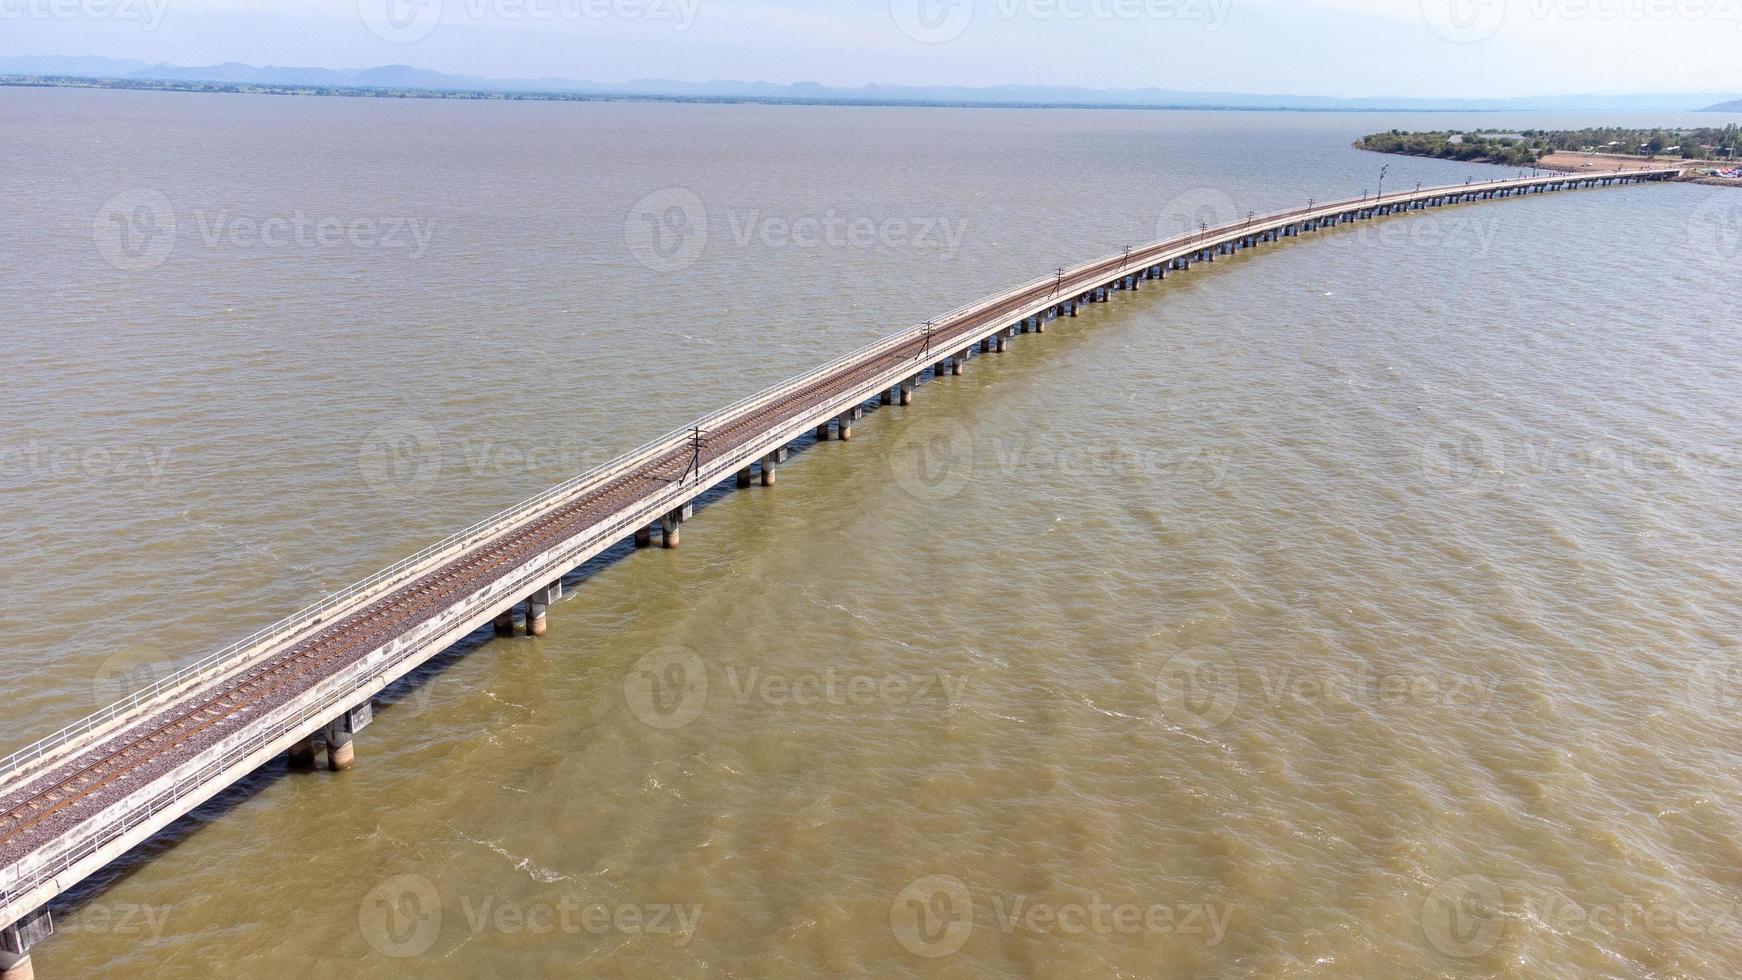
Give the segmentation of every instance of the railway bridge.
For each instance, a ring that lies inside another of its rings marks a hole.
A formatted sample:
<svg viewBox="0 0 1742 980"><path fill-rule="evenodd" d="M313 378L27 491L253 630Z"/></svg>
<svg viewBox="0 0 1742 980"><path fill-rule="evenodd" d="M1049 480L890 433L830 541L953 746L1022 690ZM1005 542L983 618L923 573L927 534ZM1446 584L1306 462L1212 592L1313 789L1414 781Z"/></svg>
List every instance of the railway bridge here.
<svg viewBox="0 0 1742 980"><path fill-rule="evenodd" d="M1674 178L1678 169L1534 177L1427 189L1309 206L1136 247L1003 290L841 357L727 407L473 526L0 760L0 980L33 977L30 950L53 932L51 901L251 772L286 754L293 766L312 767L321 749L335 772L355 765L355 740L371 722L371 697L456 642L491 623L497 635L545 634L549 606L561 596L563 575L621 541L676 548L696 497L730 479L740 488L774 486L790 444L807 436L847 440L869 401L909 406L922 379L961 374L973 355L1004 352L1016 336L1046 330L1049 322L1223 256L1353 222L1474 202Z"/></svg>

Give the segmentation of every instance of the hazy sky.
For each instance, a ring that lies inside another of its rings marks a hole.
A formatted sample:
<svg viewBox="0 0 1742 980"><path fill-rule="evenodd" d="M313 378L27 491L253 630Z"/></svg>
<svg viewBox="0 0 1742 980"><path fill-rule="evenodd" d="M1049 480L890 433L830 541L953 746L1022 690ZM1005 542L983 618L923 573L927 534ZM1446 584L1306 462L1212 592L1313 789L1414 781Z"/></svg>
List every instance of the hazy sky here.
<svg viewBox="0 0 1742 980"><path fill-rule="evenodd" d="M1584 92L1723 91L1742 87L1742 0L0 0L0 55L96 55L193 65L226 61L344 68L400 63L453 72L504 77L553 76L605 81L645 78L816 81L832 85L1034 83L1328 95L1499 96Z"/></svg>

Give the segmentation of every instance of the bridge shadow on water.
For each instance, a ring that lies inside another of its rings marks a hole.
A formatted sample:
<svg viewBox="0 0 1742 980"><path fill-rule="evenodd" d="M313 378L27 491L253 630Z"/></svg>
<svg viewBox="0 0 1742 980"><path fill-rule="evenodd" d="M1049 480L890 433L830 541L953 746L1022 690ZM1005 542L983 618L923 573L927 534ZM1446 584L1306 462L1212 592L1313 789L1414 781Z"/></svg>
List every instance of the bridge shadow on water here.
<svg viewBox="0 0 1742 980"><path fill-rule="evenodd" d="M73 915L100 902L102 895L153 860L170 853L210 823L215 822L286 779L316 775L327 771L323 762L313 770L294 769L282 753L50 902L55 917ZM485 623L380 691L372 700L377 724L427 703L430 686L449 668L497 639L492 623ZM633 557L639 550L628 536L563 576L564 597L557 606L574 597L570 591ZM736 487L734 473L697 496L692 503L697 515L746 491ZM1056 367L1061 357L1068 363L1088 336L1086 331L1072 331L1048 338L1057 344L1049 361ZM823 445L813 432L807 432L787 444L788 458L783 469L805 458ZM892 408L873 397L862 403L862 422L875 418ZM945 379L933 376L927 358L915 363L920 388ZM524 637L524 603L515 605L516 636ZM1083 312L1086 325L1096 324L1098 309L1091 307ZM1173 284L1155 283L1151 297ZM974 346L970 361L987 357ZM1029 339L1028 333L1012 339L1013 346ZM1050 325L1059 326L1059 318L1047 318ZM1028 359L1015 359L1009 363L1022 363ZM659 548L656 530L654 548ZM762 489L753 484L749 491Z"/></svg>
<svg viewBox="0 0 1742 980"><path fill-rule="evenodd" d="M214 797L51 901L49 906L57 917L73 915L100 902L102 895L153 860L170 853L209 824L242 807L284 779L310 776L327 771L324 763L311 770L293 768L283 753L229 786ZM374 695L375 723L390 722L398 714L426 703L430 686L447 669L496 640L493 625L487 622ZM573 597L569 592L633 557L639 550L628 536L563 576L564 597L557 606ZM698 495L692 503L698 515L742 492L735 484L735 473ZM805 458L823 444L813 432L807 432L787 444L788 458L782 469ZM891 409L874 396L861 404L863 423ZM914 362L920 389L942 379L933 375L927 358ZM515 605L516 636L524 636L524 604ZM1054 354L1070 359L1076 345L1068 342ZM1075 331L1053 340L1082 341L1085 335ZM985 358L976 345L969 360ZM1085 321L1095 323L1096 315L1085 310ZM1020 334L1012 343L1028 340L1029 334ZM1048 317L1049 324L1057 325L1058 318Z"/></svg>
<svg viewBox="0 0 1742 980"><path fill-rule="evenodd" d="M174 851L204 827L241 808L283 780L327 773L324 761L311 770L292 768L286 754L280 754L229 786L198 807L52 900L48 905L57 920L101 903L103 895L151 862ZM493 625L487 622L389 685L372 698L376 724L387 723L403 711L425 703L430 685L448 668L500 638L495 635ZM639 552L630 537L611 546L563 576L564 598L556 603L558 607L573 597L570 592L607 570L619 566ZM705 491L692 502L697 515L743 491L735 486L735 474ZM789 443L787 466L799 460L821 444L812 432ZM524 604L515 605L516 635L524 637ZM864 407L866 420L883 408L874 401ZM653 549L660 548L656 531Z"/></svg>

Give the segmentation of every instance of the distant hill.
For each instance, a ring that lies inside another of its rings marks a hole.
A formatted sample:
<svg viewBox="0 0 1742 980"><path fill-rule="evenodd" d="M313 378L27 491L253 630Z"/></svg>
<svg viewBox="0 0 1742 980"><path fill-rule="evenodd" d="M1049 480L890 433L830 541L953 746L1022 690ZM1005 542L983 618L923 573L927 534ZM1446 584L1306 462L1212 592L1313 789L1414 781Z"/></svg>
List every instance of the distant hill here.
<svg viewBox="0 0 1742 980"><path fill-rule="evenodd" d="M1730 101L1707 107L1707 108L1701 111L1714 112L1729 112L1742 113L1742 99Z"/></svg>
<svg viewBox="0 0 1742 980"><path fill-rule="evenodd" d="M1009 85L980 87L871 85L838 89L809 81L790 84L723 80L697 82L656 79L602 82L557 78L502 79L459 75L401 65L356 69L250 65L233 62L204 66L183 66L87 57L0 57L0 75L125 82L130 87L193 87L205 84L283 89L331 89L341 94L376 95L368 89L407 95L419 92L578 97L889 104L917 104L1315 110L1322 111L1693 111L1717 101L1742 97L1742 93L1544 96L1506 99L1429 99L1398 97L1347 98L1146 88L1102 89L1037 85Z"/></svg>

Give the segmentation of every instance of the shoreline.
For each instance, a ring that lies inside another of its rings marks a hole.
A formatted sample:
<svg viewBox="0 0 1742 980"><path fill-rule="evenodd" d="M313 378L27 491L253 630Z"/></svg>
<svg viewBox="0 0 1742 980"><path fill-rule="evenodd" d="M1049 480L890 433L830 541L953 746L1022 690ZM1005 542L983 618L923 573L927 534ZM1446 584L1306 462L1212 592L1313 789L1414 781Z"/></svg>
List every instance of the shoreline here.
<svg viewBox="0 0 1742 980"><path fill-rule="evenodd" d="M559 102L628 102L792 106L927 108L1120 110L1138 111L1451 115L1490 115L1512 113L1547 113L1587 111L1546 108L1387 106L1327 106L1190 102L1045 101L853 97L849 95L789 96L770 94L700 94L566 90L393 87L256 82L113 78L77 75L0 72L0 88L63 89L214 94L230 94L444 101ZM1701 110L1660 110L1666 112L1705 112Z"/></svg>
<svg viewBox="0 0 1742 980"><path fill-rule="evenodd" d="M1596 172L1632 171L1677 167L1683 172L1672 180L1676 182L1742 189L1742 178L1718 177L1688 172L1715 165L1708 161L1581 153L1571 152L1556 152L1544 156L1534 166L1538 171L1575 176ZM1446 159L1432 154L1368 149L1357 144L1355 148L1372 153L1421 159ZM1519 164L1488 158L1477 158L1462 162L1514 167Z"/></svg>

